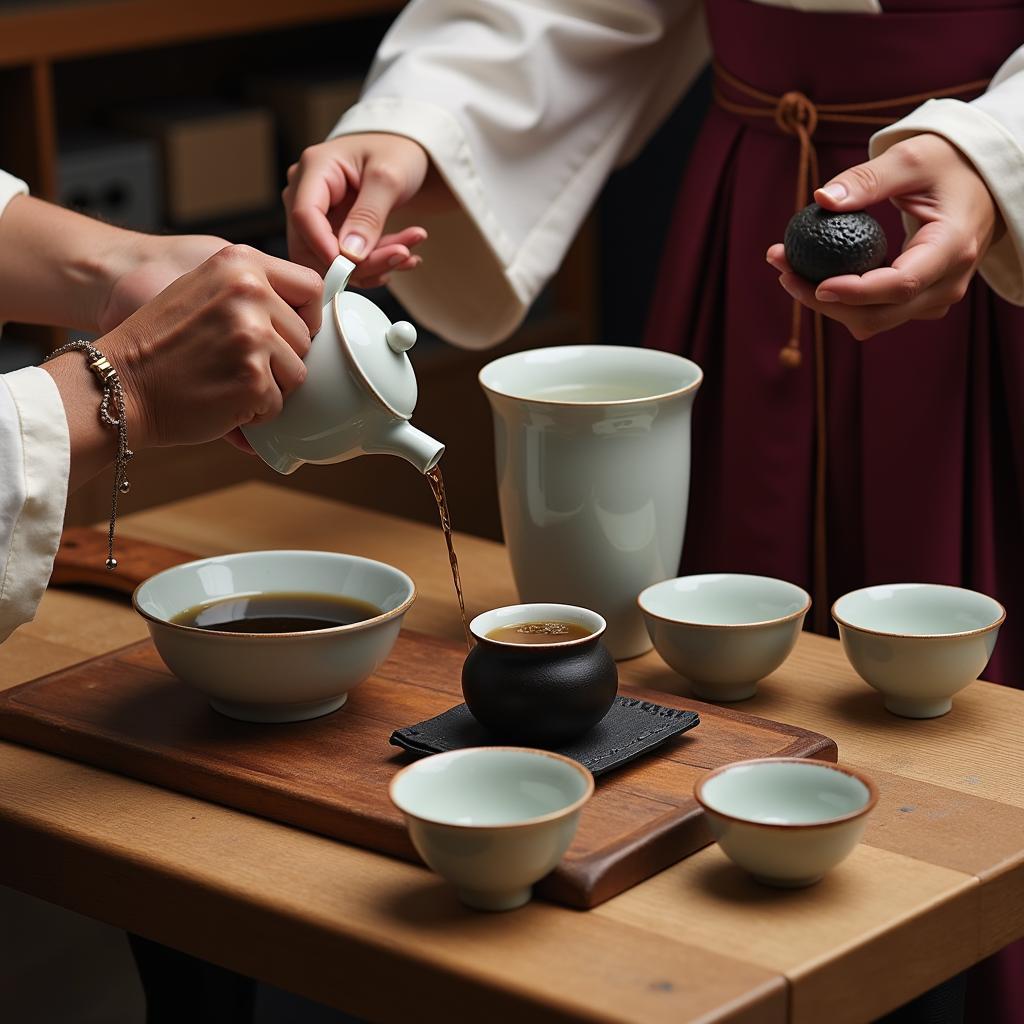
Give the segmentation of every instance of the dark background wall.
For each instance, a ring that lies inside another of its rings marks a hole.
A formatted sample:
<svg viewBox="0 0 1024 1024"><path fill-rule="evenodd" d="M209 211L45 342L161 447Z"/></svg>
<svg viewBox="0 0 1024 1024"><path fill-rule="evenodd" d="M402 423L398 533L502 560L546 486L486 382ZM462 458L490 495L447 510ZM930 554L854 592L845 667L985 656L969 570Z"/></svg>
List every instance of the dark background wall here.
<svg viewBox="0 0 1024 1024"><path fill-rule="evenodd" d="M702 75L634 162L614 173L603 191L597 206L599 258L598 275L600 341L615 344L638 344L658 274L661 252L684 169L712 95L710 72Z"/></svg>

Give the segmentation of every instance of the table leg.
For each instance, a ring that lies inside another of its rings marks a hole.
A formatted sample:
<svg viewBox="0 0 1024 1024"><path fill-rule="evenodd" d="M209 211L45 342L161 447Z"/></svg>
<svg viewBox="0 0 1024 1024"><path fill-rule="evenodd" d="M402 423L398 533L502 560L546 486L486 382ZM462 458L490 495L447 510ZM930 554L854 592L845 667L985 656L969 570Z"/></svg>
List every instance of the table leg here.
<svg viewBox="0 0 1024 1024"><path fill-rule="evenodd" d="M963 972L935 987L896 1010L884 1016L875 1024L963 1024L964 1018L967 972Z"/></svg>
<svg viewBox="0 0 1024 1024"><path fill-rule="evenodd" d="M253 980L137 935L129 934L129 940L146 997L147 1011L146 1024L180 1024L184 1020L196 1024L251 1024L255 1002L256 984Z"/></svg>

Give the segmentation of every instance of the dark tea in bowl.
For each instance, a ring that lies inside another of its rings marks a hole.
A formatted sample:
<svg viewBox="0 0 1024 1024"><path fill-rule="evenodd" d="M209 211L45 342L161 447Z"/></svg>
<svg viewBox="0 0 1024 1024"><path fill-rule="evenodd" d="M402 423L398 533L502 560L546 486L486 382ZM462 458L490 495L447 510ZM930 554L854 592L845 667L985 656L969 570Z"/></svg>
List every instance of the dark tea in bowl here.
<svg viewBox="0 0 1024 1024"><path fill-rule="evenodd" d="M477 644L464 662L462 679L464 697L471 714L499 741L554 748L587 732L605 717L614 702L618 681L616 664L601 641L607 625L601 615L586 608L559 604L527 604L503 607L477 616L469 625Z"/></svg>
<svg viewBox="0 0 1024 1024"><path fill-rule="evenodd" d="M190 626L208 630L250 634L275 634L316 631L366 621L382 614L382 608L357 598L306 592L273 592L216 599L187 609L170 619L174 624Z"/></svg>
<svg viewBox="0 0 1024 1024"><path fill-rule="evenodd" d="M293 722L326 715L344 705L349 691L370 676L390 654L405 615L416 597L413 581L403 572L383 562L341 553L310 551L256 551L192 561L157 574L136 589L132 605L145 618L159 655L178 678L203 693L215 710L230 717L255 722Z"/></svg>

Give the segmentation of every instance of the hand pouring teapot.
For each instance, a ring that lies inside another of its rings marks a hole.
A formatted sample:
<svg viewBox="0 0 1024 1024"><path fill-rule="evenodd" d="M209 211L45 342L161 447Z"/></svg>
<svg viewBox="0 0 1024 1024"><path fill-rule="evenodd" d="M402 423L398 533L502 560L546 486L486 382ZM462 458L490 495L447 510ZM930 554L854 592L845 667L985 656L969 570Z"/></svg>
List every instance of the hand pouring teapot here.
<svg viewBox="0 0 1024 1024"><path fill-rule="evenodd" d="M424 474L435 466L444 452L444 446L409 423L418 395L416 378L407 353L416 342L416 329L405 320L392 324L383 311L361 294L344 290L356 265L341 255L332 264L325 278L323 320L305 360L309 373L304 383L286 399L282 413L271 422L241 428L254 450L275 471L289 475L304 463L334 464L365 454L391 454L404 458Z"/></svg>

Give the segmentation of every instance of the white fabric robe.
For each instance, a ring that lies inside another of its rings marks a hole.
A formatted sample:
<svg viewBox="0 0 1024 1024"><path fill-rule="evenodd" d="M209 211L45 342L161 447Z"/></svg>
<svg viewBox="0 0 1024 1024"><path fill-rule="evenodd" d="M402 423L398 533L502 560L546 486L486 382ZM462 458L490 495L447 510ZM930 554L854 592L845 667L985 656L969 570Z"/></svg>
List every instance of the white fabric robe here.
<svg viewBox="0 0 1024 1024"><path fill-rule="evenodd" d="M420 208L415 199L400 211L400 222L423 224L432 235L423 248L424 264L413 274L393 276L391 287L413 316L457 345L482 349L508 336L556 268L611 170L635 154L707 63L709 52L699 0L635 0L627 5L594 0L412 0L382 41L360 102L343 115L331 136L381 130L406 136L423 145L459 203L459 211L439 214ZM1024 301L1024 46L1008 59L985 95L971 103L948 99L930 101L871 139L872 156L910 134L931 130L948 138L972 160L998 202L1008 230L987 255L980 272L1000 295L1020 305ZM796 9L883 14L876 0L758 0Z"/></svg>
<svg viewBox="0 0 1024 1024"><path fill-rule="evenodd" d="M66 416L56 386L48 373L34 367L0 375L0 643L17 625L31 618L46 586L61 533L66 503L70 453ZM0 170L0 217L11 199L28 191L24 183Z"/></svg>
<svg viewBox="0 0 1024 1024"><path fill-rule="evenodd" d="M124 932L0 885L0 1019L48 1024L142 1024L145 1018L144 998ZM0 376L0 643L20 623L31 619L47 583L60 536L65 509L70 458L68 431L64 409L51 376L34 366ZM24 183L0 170L0 217L11 198L28 191Z"/></svg>

